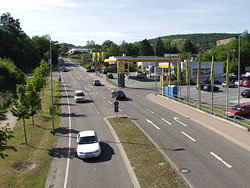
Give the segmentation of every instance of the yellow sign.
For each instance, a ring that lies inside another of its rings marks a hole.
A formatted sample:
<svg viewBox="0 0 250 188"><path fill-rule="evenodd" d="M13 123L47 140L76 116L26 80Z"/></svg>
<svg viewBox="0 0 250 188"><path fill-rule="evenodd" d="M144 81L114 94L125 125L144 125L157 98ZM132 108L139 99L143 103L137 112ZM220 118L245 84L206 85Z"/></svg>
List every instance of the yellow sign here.
<svg viewBox="0 0 250 188"><path fill-rule="evenodd" d="M119 61L118 63L117 61L117 73L121 73L125 72L125 63L123 61Z"/></svg>

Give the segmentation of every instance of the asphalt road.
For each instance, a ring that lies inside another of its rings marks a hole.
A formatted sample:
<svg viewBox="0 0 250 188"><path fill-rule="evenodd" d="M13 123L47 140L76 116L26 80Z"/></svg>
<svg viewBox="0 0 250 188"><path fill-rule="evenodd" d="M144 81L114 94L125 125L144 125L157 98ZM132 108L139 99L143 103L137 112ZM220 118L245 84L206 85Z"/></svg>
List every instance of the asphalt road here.
<svg viewBox="0 0 250 188"><path fill-rule="evenodd" d="M146 95L150 93L154 93L155 86L153 80L135 79L137 78L133 77L126 81L126 88L124 90L130 100L126 101L121 101L120 106L123 113L128 115L140 125L143 130L149 135L175 165L179 171L191 187L197 187L226 188L230 187L234 188L239 187L249 187L250 179L249 181L250 153L248 151L193 121L183 116L147 100ZM225 100L225 92L222 91L214 93L214 98L217 104L223 104L223 100ZM237 88L230 88L232 104L237 103ZM209 92L202 91L203 99L209 103L211 93ZM196 87L192 87L191 90L193 97L197 92ZM184 95L185 90L183 85L182 91ZM221 90L226 89L220 88Z"/></svg>
<svg viewBox="0 0 250 188"><path fill-rule="evenodd" d="M70 63L67 65L70 71L63 74L63 79L69 98L66 92L62 90L62 117L60 129L60 136L51 168L46 184L46 187L132 187L132 184L119 152L112 136L103 119L103 117L113 114L113 101L110 89L104 86L94 87L91 84L91 78L79 67ZM249 187L250 167L250 152L211 131L195 122L183 116L156 104L146 99L146 95L154 92L154 81L146 80L129 79L124 90L129 100L119 102L120 111L119 114L127 114L141 126L141 127L153 140L168 157L191 187L228 188ZM79 160L75 155L74 150L76 145L75 138L77 132L85 129L95 129L102 143L104 153L100 159L92 160ZM75 89L82 89L86 94L87 103L75 104L72 97ZM70 150L70 156L68 156L68 146L71 141ZM71 134L67 134L70 128ZM68 106L67 98L70 101Z"/></svg>
<svg viewBox="0 0 250 188"><path fill-rule="evenodd" d="M46 182L45 187L71 188L84 188L82 187L91 188L105 187L114 188L120 187L127 188L133 187L131 180L115 141L111 133L104 120L105 116L113 114L113 110L112 105L104 98L110 98L108 87L101 86L97 88L91 85L92 79L82 69L66 60L65 63L70 72L63 72L61 82L63 85L61 95L61 109L62 107L60 127L57 131L60 134L57 146L53 154L54 158ZM75 153L76 147L76 136L79 131L91 129L95 130L101 142L102 152L101 157L94 159L90 159L82 160L77 158ZM74 90L80 89L84 91L86 100L84 103L75 103L73 96L74 96Z"/></svg>

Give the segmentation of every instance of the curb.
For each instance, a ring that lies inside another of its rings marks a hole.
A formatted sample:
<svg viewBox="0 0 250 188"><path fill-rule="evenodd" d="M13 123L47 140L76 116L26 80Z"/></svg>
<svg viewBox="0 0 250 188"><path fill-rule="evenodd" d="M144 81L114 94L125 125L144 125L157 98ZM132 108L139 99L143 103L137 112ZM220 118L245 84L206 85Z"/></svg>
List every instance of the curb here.
<svg viewBox="0 0 250 188"><path fill-rule="evenodd" d="M107 119L108 118L112 118L117 117L115 116L107 116L109 117L105 117L104 119L110 130L114 138L116 143L117 143L118 148L121 154L122 158L124 162L130 177L134 188L141 188L137 178L133 170L127 157L123 147L121 143L114 130ZM120 115L122 116L116 116L118 117L126 117L128 116Z"/></svg>

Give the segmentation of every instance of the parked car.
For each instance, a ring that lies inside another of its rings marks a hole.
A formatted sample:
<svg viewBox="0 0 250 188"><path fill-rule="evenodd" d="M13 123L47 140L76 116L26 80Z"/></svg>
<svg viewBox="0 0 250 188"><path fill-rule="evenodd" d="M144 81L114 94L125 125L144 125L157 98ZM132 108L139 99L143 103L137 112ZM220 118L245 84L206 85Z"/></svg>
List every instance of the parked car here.
<svg viewBox="0 0 250 188"><path fill-rule="evenodd" d="M95 131L91 130L86 130L88 131L82 131L78 133L77 138L77 155L78 157L83 159L87 158L91 158L98 157L101 155L101 151L100 140L99 140Z"/></svg>
<svg viewBox="0 0 250 188"><path fill-rule="evenodd" d="M136 77L139 78L145 78L146 74L146 73L141 71L137 71L136 73Z"/></svg>
<svg viewBox="0 0 250 188"><path fill-rule="evenodd" d="M229 82L229 88L232 88L237 87L234 82ZM222 84L222 87L226 87L226 82L225 80Z"/></svg>
<svg viewBox="0 0 250 188"><path fill-rule="evenodd" d="M235 82L236 87L238 87L239 84L237 79ZM240 86L242 86L243 82L243 80L240 80Z"/></svg>
<svg viewBox="0 0 250 188"><path fill-rule="evenodd" d="M85 100L85 96L82 90L76 90L74 96L74 97L76 103L79 102L84 102Z"/></svg>
<svg viewBox="0 0 250 188"><path fill-rule="evenodd" d="M112 94L112 98L115 98L117 100L121 100L126 99L126 95L125 94L122 90L117 90L119 91L113 91Z"/></svg>
<svg viewBox="0 0 250 188"><path fill-rule="evenodd" d="M115 78L112 76L114 75L110 73L106 75L107 77L107 78L111 79Z"/></svg>
<svg viewBox="0 0 250 188"><path fill-rule="evenodd" d="M249 87L250 85L250 81L248 80L244 80L242 84L243 87Z"/></svg>
<svg viewBox="0 0 250 188"><path fill-rule="evenodd" d="M212 85L210 84L206 84L203 86L203 90L206 91L211 92L212 90ZM220 88L214 85L213 87L213 91L218 91L219 89Z"/></svg>
<svg viewBox="0 0 250 188"><path fill-rule="evenodd" d="M246 98L250 97L250 89L248 89L244 90L242 93L241 91L241 96Z"/></svg>
<svg viewBox="0 0 250 188"><path fill-rule="evenodd" d="M228 110L226 113L228 117L240 116L242 117L249 116L250 114L250 104L240 104L238 105L237 105L233 107L231 108L233 109Z"/></svg>
<svg viewBox="0 0 250 188"><path fill-rule="evenodd" d="M101 72L103 74L107 74L107 70L106 69L102 69Z"/></svg>
<svg viewBox="0 0 250 188"><path fill-rule="evenodd" d="M202 91L204 89L205 83L200 83L201 89ZM200 89L198 87L198 83L196 86L197 90Z"/></svg>
<svg viewBox="0 0 250 188"><path fill-rule="evenodd" d="M93 80L92 83L94 86L101 86L101 82L98 80Z"/></svg>

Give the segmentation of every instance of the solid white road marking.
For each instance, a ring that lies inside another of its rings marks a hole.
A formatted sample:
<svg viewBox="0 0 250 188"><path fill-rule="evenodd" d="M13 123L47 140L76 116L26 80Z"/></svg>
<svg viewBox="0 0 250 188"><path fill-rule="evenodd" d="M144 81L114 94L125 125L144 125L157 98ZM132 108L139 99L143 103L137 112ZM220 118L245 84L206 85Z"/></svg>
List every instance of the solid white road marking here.
<svg viewBox="0 0 250 188"><path fill-rule="evenodd" d="M105 99L107 98L105 96L101 96Z"/></svg>
<svg viewBox="0 0 250 188"><path fill-rule="evenodd" d="M226 166L229 168L232 168L232 166L224 161L224 160L214 153L212 152L209 153L216 158L216 159L220 161Z"/></svg>
<svg viewBox="0 0 250 188"><path fill-rule="evenodd" d="M195 142L196 140L184 132L182 131L181 133L187 137L191 140Z"/></svg>
<svg viewBox="0 0 250 188"><path fill-rule="evenodd" d="M160 128L154 124L151 120L146 119L146 121L152 125L157 129L159 130Z"/></svg>
<svg viewBox="0 0 250 188"><path fill-rule="evenodd" d="M154 112L147 108L146 109L146 110L153 114L154 114Z"/></svg>
<svg viewBox="0 0 250 188"><path fill-rule="evenodd" d="M67 161L66 168L65 177L64 184L64 188L68 187L67 186L67 184L69 169L70 153L71 143L71 133L72 135L71 130L71 117L70 113L71 114L68 95L67 89L65 85L66 84L63 84L66 92L67 98L68 107L69 119L69 137L68 150Z"/></svg>
<svg viewBox="0 0 250 188"><path fill-rule="evenodd" d="M180 122L178 117L177 117L172 118L179 123L186 127L187 125L183 123L181 121Z"/></svg>
<svg viewBox="0 0 250 188"><path fill-rule="evenodd" d="M170 125L172 124L163 118L160 119L165 122Z"/></svg>

